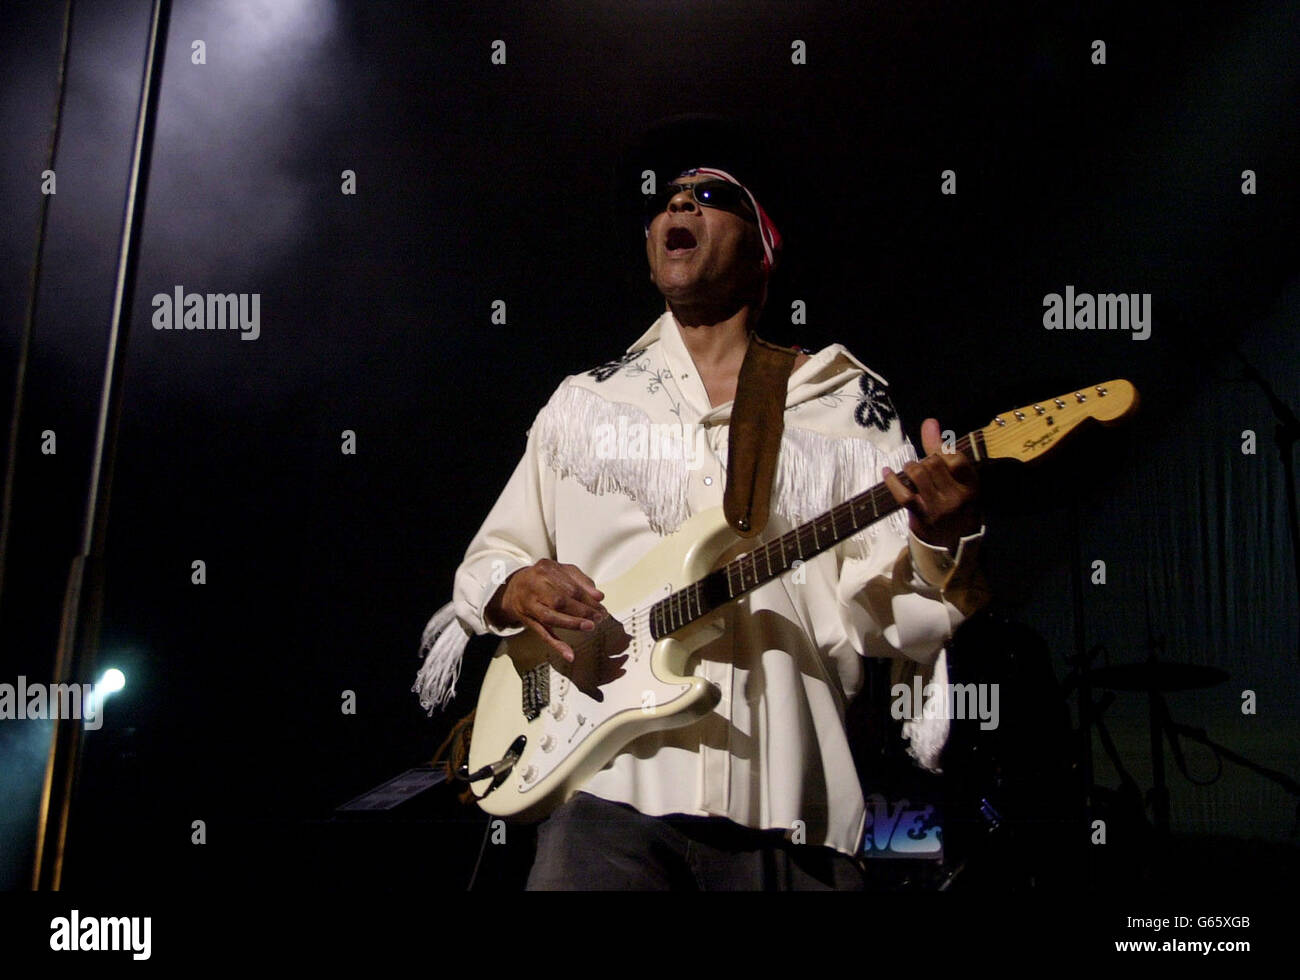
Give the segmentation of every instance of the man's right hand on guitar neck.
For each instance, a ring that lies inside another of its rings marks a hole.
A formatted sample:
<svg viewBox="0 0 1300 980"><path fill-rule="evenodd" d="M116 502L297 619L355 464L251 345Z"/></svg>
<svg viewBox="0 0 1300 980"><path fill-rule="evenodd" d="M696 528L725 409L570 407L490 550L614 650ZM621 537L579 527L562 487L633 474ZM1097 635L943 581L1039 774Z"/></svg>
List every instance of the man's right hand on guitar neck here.
<svg viewBox="0 0 1300 980"><path fill-rule="evenodd" d="M567 662L574 662L573 649L553 633L554 628L590 631L609 614L600 603L604 596L592 579L574 565L558 563L550 559L543 559L532 565L515 571L495 593L484 611L489 622L499 628L524 626L536 633Z"/></svg>

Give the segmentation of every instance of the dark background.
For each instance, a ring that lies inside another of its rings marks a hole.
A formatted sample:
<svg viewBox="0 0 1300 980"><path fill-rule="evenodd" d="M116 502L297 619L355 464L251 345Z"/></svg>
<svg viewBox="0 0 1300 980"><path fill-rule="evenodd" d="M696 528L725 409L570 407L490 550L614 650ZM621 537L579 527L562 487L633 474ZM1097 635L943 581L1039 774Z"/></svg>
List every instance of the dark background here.
<svg viewBox="0 0 1300 980"><path fill-rule="evenodd" d="M653 121L684 112L713 112L779 130L789 262L774 290L766 332L813 349L838 340L887 378L914 443L927 414L963 432L1010 408L1115 377L1131 378L1144 396L1139 419L1025 473L989 473L987 563L1002 612L1042 635L1060 677L1074 645L1072 566L1084 569L1084 634L1113 664L1143 661L1154 636L1162 658L1224 668L1228 684L1170 698L1172 713L1262 764L1296 773L1298 608L1271 410L1230 350L1235 342L1290 405L1299 402L1296 246L1300 8L1291 3L876 4L237 2L178 0L173 11L144 229L108 548L108 588L101 665L120 665L128 683L88 742L66 881L232 887L272 880L379 888L464 888L484 825L440 788L387 821L341 820L332 808L432 754L452 721L474 705L472 669L451 712L428 720L410 692L422 624L447 599L459 557L522 452L527 425L562 377L619 355L663 307L645 276L640 224L625 212L626 150ZM0 681L49 679L68 564L78 551L149 3L81 1L73 22L65 115L21 428L5 592L0 603ZM0 404L11 405L56 84L62 4L7 3L3 20L0 203ZM1263 882L1294 857L1295 800L1273 783L1229 763L1217 783L1196 787L1170 769L1174 832ZM47 727L1 724L0 884L25 888ZM262 336L151 330L149 297L180 285L193 292L260 292ZM1152 336L1044 330L1042 298L1070 284L1080 291L1152 293ZM1122 693L1108 715L1136 781L1150 785L1143 697ZM1213 758L1189 746L1193 775L1212 775ZM807 325L785 323L792 299L807 302ZM492 858L488 875L509 884L511 860ZM941 171L957 171L957 196L939 194ZM191 821L206 820L208 844L191 845ZM1242 170L1258 173L1258 195L1241 194ZM357 195L340 194L342 170L357 172ZM206 41L207 65L190 64L192 40ZM207 585L189 583L194 559L207 562ZM357 455L339 452L343 429L357 433ZM45 429L57 432L57 456L39 452ZM793 40L807 42L807 65L790 63ZM507 42L507 64L490 63L493 40ZM1104 587L1086 578L1097 559L1108 566ZM1092 40L1106 41L1106 65L1091 64ZM342 691L356 692L357 714L340 713ZM1114 786L1116 773L1099 758L1097 783ZM1258 434L1257 454L1241 453L1244 429ZM1257 693L1258 714L1240 712L1245 689ZM493 301L506 301L507 324L491 323Z"/></svg>

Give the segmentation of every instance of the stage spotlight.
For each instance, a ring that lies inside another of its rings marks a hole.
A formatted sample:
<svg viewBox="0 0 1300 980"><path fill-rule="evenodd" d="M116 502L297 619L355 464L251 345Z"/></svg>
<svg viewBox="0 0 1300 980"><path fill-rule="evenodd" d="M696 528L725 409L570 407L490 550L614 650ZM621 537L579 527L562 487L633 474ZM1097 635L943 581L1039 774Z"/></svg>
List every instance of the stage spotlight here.
<svg viewBox="0 0 1300 980"><path fill-rule="evenodd" d="M96 730L102 725L102 709L109 695L121 690L125 687L125 676L121 670L114 667L106 670L90 691L84 709L85 716L88 720L87 729Z"/></svg>
<svg viewBox="0 0 1300 980"><path fill-rule="evenodd" d="M103 697L123 689L125 685L125 677L121 670L114 667L106 670L98 683L97 688Z"/></svg>

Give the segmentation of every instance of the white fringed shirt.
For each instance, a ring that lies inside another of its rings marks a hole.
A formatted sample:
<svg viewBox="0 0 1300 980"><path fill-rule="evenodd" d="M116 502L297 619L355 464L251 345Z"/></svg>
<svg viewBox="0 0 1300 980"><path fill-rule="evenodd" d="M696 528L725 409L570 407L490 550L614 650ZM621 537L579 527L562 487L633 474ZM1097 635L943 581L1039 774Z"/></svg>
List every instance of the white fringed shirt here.
<svg viewBox="0 0 1300 980"><path fill-rule="evenodd" d="M846 703L863 685L863 655L901 660L903 683L920 671L926 682L947 683L944 643L964 617L942 587L970 570L984 530L963 539L956 556L920 541L908 531L906 511L899 511L857 534L726 608L727 632L700 649L695 672L719 686L723 696L711 714L690 726L640 737L584 785L584 791L654 814L721 815L747 827L792 831L797 839L855 855L862 837L866 810L843 724ZM453 602L435 616L424 636L430 657L416 686L426 707L449 699L468 632L510 636L520 629L496 629L485 622L484 609L506 575L544 558L575 565L598 583L614 580L692 514L723 505L731 401L713 408L673 316L667 312L617 360L564 380L530 427L523 457L468 549L455 577ZM782 445L772 493L772 518L756 543L770 539L881 481L883 465L898 471L916 456L901 427L883 381L838 343L813 354L789 379ZM910 752L925 767L935 769L949 724L941 717L904 722ZM682 433L682 452L655 452L636 440L670 431Z"/></svg>

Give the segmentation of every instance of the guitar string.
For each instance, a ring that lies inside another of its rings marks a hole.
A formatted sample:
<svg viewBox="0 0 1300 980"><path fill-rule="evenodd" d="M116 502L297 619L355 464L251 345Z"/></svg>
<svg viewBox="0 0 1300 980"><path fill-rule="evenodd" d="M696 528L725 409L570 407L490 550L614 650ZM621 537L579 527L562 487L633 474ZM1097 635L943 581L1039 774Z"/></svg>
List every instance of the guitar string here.
<svg viewBox="0 0 1300 980"><path fill-rule="evenodd" d="M734 598L756 587L760 577L770 580L788 571L789 566L776 573L761 576L758 567L760 552L770 574L772 553L779 549L784 562L785 545L791 543L798 549L799 560L803 560L804 546L809 546L810 553L818 554L892 513L898 506L880 512L880 503L890 504L894 498L882 481L811 520L730 561L717 570L726 572L730 592L733 567L741 583L741 592L729 598ZM696 582L646 607L634 611L630 620L634 631L648 630L656 609L667 603L663 613L669 624L674 616L673 602L680 611L684 605L687 618L677 629L700 618L689 609L693 597L696 606L702 609L701 595L689 596L690 589L698 590L701 583ZM837 539L821 549L815 526L829 522L832 537ZM873 518L860 526L854 522L858 509L869 501L873 504ZM589 635L568 645L576 652L585 652L598 642L598 637ZM854 531L837 537L840 520L835 513L845 508ZM964 436L957 444L958 451L969 449L969 436ZM745 587L746 578L753 578L756 585Z"/></svg>
<svg viewBox="0 0 1300 980"><path fill-rule="evenodd" d="M838 531L835 511L847 506L851 521L856 513L856 501L873 503L873 519L833 542L827 548L862 530L898 509L885 483L880 482L810 521L761 545L764 562L770 571L763 581L771 580L790 569L786 567L774 575L770 574L773 545L781 547L783 564L787 539L793 538L802 559L804 539L811 532L814 549L818 543L816 524L828 516L833 535ZM672 604L675 600L679 610L685 602L687 619L677 629L700 617L690 613L690 589L698 589L701 582L696 582L642 609L634 611L630 621L634 630L648 629L655 610L668 603L664 610L667 624L672 622ZM989 459L990 450L1003 451L1016 441L1013 427L996 427L990 426L962 436L955 444L954 450L970 456L977 434L982 436L984 448L980 458ZM719 570L725 571L730 593L732 568L739 576L743 594L759 584L758 560L759 547L724 564ZM1089 417L1090 413L1078 411L1078 406L1067 405L1056 412L1066 414L1065 425L1083 420L1077 416ZM569 646L585 652L597 639L592 637ZM745 561L750 563L755 584L747 589L744 585L746 578ZM882 514L878 506L880 502L895 504ZM1027 415L1034 407L1027 406L1019 410ZM702 608L699 593L695 597L696 606Z"/></svg>

